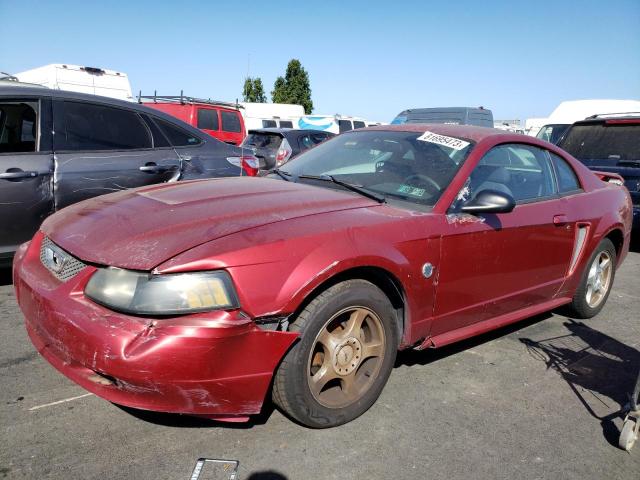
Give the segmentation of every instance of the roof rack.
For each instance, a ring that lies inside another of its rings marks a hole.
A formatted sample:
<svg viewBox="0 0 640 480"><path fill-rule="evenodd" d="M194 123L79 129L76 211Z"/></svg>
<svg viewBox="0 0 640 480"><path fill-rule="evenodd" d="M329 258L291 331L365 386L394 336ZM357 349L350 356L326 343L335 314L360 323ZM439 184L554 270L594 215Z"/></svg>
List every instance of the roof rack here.
<svg viewBox="0 0 640 480"><path fill-rule="evenodd" d="M620 112L618 113L594 114L586 118L587 119L609 118L612 118L626 116L640 116L640 112Z"/></svg>
<svg viewBox="0 0 640 480"><path fill-rule="evenodd" d="M159 102L168 102L184 104L191 103L196 103L220 106L237 109L243 108L237 103L226 102L209 99L203 99L184 95L182 89L179 96L156 95L158 94L155 90L153 96L144 96L140 90L138 97L138 103L143 103L143 100L149 100L155 103Z"/></svg>

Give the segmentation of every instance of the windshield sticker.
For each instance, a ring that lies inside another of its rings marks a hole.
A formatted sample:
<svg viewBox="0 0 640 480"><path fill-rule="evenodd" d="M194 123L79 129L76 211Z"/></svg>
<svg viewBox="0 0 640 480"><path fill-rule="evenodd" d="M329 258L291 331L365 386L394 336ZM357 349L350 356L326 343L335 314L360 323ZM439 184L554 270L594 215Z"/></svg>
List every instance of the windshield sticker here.
<svg viewBox="0 0 640 480"><path fill-rule="evenodd" d="M406 194L418 197L422 197L426 193L425 189L413 187L409 185L402 185L396 190L400 193Z"/></svg>
<svg viewBox="0 0 640 480"><path fill-rule="evenodd" d="M436 134L432 132L426 131L421 136L416 139L418 140L428 142L447 147L458 151L463 149L470 145L470 143L457 138Z"/></svg>

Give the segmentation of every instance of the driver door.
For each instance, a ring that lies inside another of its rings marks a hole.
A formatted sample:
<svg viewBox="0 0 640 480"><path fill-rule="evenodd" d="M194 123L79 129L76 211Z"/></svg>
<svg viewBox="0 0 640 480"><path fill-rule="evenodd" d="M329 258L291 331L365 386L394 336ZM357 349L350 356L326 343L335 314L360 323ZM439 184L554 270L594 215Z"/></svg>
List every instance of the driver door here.
<svg viewBox="0 0 640 480"><path fill-rule="evenodd" d="M467 185L467 199L484 189L498 190L513 196L516 201L516 208L510 213L473 216L455 213L447 216L436 296L435 315L432 336L513 312L552 299L562 285L570 260L574 243L575 224L568 222L558 222L558 218L567 214L567 201L558 196L555 177L548 155L540 148L523 144L507 144L494 147L482 158L472 173Z"/></svg>

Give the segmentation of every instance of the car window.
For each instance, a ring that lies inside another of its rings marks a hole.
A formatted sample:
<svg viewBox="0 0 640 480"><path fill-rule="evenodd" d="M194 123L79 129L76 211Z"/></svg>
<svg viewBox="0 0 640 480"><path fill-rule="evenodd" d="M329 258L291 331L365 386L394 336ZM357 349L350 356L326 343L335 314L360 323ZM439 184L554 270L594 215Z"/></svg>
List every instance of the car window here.
<svg viewBox="0 0 640 480"><path fill-rule="evenodd" d="M248 136L244 140L242 143L242 146L251 147L272 149L277 150L280 145L282 141L282 137L277 133L255 132L250 132Z"/></svg>
<svg viewBox="0 0 640 480"><path fill-rule="evenodd" d="M170 147L170 145L164 134L160 130L158 126L146 115L141 115L143 120L152 133L153 140L153 144L154 148Z"/></svg>
<svg viewBox="0 0 640 480"><path fill-rule="evenodd" d="M483 190L496 190L510 195L518 202L526 202L538 199L546 198L555 194L555 186L552 168L544 150L533 146L517 144L505 144L493 148L483 156L470 176L468 183L468 199L473 197Z"/></svg>
<svg viewBox="0 0 640 480"><path fill-rule="evenodd" d="M353 129L352 124L350 120L339 120L338 123L339 128L339 132L341 133L352 130Z"/></svg>
<svg viewBox="0 0 640 480"><path fill-rule="evenodd" d="M172 145L176 147L197 145L201 143L201 139L182 129L164 120L154 117L154 120L158 125L169 140Z"/></svg>
<svg viewBox="0 0 640 480"><path fill-rule="evenodd" d="M138 115L133 111L101 105L80 102L64 101L64 119L66 135L58 149L77 151L110 150L122 150L152 148L152 141L149 132Z"/></svg>
<svg viewBox="0 0 640 480"><path fill-rule="evenodd" d="M311 135L305 135L300 137L299 137L298 141L301 149L305 150L313 147L316 143L312 140Z"/></svg>
<svg viewBox="0 0 640 480"><path fill-rule="evenodd" d="M353 121L353 128L356 129L363 128L365 127L365 123L362 121Z"/></svg>
<svg viewBox="0 0 640 480"><path fill-rule="evenodd" d="M265 128L273 128L277 127L276 121L272 120L262 120L262 127Z"/></svg>
<svg viewBox="0 0 640 480"><path fill-rule="evenodd" d="M300 180L300 175L308 175L321 177L329 175L341 181L361 186L391 199L396 199L425 206L433 206L442 193L446 189L473 147L473 141L429 133L355 130L338 136L311 149L306 151L286 164L285 169ZM332 185L325 182L321 186Z"/></svg>
<svg viewBox="0 0 640 480"><path fill-rule="evenodd" d="M606 122L589 124L576 124L568 131L560 143L561 147L576 158L580 160L640 160L640 118L634 123L633 121L607 120Z"/></svg>
<svg viewBox="0 0 640 480"><path fill-rule="evenodd" d="M565 193L580 190L580 184L577 176L572 167L564 159L553 153L549 152L551 159L556 171L559 193Z"/></svg>
<svg viewBox="0 0 640 480"><path fill-rule="evenodd" d="M555 144L559 141L562 136L566 131L570 125L568 124L550 124L542 127L537 134L537 138L547 141L551 143Z"/></svg>
<svg viewBox="0 0 640 480"><path fill-rule="evenodd" d="M290 121L281 120L280 123L280 127L283 128L293 128L293 123Z"/></svg>
<svg viewBox="0 0 640 480"><path fill-rule="evenodd" d="M219 130L218 114L217 110L213 109L198 108L197 113L197 127L201 129L208 130Z"/></svg>
<svg viewBox="0 0 640 480"><path fill-rule="evenodd" d="M316 134L311 134L311 139L315 145L321 143L331 137L332 136L325 133L314 133Z"/></svg>
<svg viewBox="0 0 640 480"><path fill-rule="evenodd" d="M226 132L239 133L242 131L239 115L237 112L233 112L222 110L221 111L222 130Z"/></svg>
<svg viewBox="0 0 640 480"><path fill-rule="evenodd" d="M37 132L38 124L37 120L38 102L17 102L6 102L0 103L0 153L33 152L37 151Z"/></svg>

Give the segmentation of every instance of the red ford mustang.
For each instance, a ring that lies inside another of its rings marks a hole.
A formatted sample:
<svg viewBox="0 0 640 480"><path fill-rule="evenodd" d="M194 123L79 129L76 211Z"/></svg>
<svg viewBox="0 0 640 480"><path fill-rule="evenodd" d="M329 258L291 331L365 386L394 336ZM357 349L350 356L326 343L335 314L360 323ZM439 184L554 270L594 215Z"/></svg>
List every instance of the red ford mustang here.
<svg viewBox="0 0 640 480"><path fill-rule="evenodd" d="M202 415L228 421L244 420L259 412L268 394L291 418L311 427L333 427L358 417L374 403L390 375L398 349L439 347L564 305L577 318L593 317L604 307L617 270L628 250L632 212L630 197L615 175L595 174L555 146L530 137L475 127L423 125L380 127L345 133L309 151L266 178L234 178L176 183L114 193L70 206L48 218L32 241L19 249L14 262L14 284L34 347L58 370L91 392L116 403L142 409Z"/></svg>

